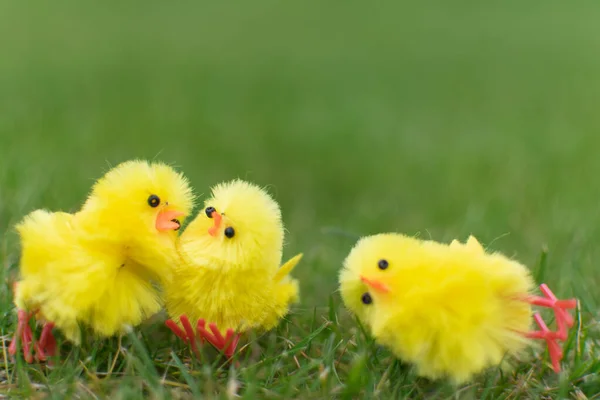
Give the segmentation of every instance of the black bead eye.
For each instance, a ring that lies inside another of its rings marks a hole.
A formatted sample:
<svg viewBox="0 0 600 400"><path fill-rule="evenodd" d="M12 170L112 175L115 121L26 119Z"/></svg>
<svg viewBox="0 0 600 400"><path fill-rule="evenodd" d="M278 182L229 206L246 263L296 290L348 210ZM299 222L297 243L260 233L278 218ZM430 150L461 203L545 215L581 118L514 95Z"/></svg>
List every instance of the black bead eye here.
<svg viewBox="0 0 600 400"><path fill-rule="evenodd" d="M159 206L160 202L160 198L156 195L153 194L149 196L148 200L147 200L149 205L154 208Z"/></svg>
<svg viewBox="0 0 600 400"><path fill-rule="evenodd" d="M368 292L363 294L361 300L363 304L368 305L372 303L372 299L371 295Z"/></svg>
<svg viewBox="0 0 600 400"><path fill-rule="evenodd" d="M212 218L212 213L216 211L214 207L207 207L205 210L205 212L208 218Z"/></svg>
<svg viewBox="0 0 600 400"><path fill-rule="evenodd" d="M227 238L231 238L235 235L235 231L234 228L230 227L227 227L224 231L224 233Z"/></svg>
<svg viewBox="0 0 600 400"><path fill-rule="evenodd" d="M387 260L383 259L380 259L378 263L378 268L382 270L383 270L387 269L389 265Z"/></svg>

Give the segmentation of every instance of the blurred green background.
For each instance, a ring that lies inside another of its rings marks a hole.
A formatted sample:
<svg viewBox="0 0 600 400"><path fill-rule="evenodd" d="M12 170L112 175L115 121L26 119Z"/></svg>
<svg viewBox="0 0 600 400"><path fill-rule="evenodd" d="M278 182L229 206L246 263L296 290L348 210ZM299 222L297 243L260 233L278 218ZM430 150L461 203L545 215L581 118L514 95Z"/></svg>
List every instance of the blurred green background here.
<svg viewBox="0 0 600 400"><path fill-rule="evenodd" d="M218 182L239 177L267 186L281 204L288 233L285 257L303 251L306 257L294 273L302 280L303 307L326 305L328 296L337 289L337 271L358 235L394 230L446 241L471 235L535 268L542 248L548 246L548 266L542 278L562 296L578 294L585 309L596 312L600 226L599 136L600 8L595 2L569 4L565 2L423 3L334 1L292 3L260 0L249 2L130 2L109 4L0 2L0 229L4 267L12 271L18 256L17 236L10 230L16 221L37 207L75 211L80 206L94 180L118 162L133 158L159 159L181 167L201 195Z"/></svg>

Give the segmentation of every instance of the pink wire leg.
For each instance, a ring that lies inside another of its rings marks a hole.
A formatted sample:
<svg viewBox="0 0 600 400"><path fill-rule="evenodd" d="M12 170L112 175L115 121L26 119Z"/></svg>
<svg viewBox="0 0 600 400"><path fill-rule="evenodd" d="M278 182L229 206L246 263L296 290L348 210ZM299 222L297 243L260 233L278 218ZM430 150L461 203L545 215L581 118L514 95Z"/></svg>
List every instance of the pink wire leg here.
<svg viewBox="0 0 600 400"><path fill-rule="evenodd" d="M560 362L563 356L562 349L556 340L565 341L568 337L568 329L574 325L574 320L567 310L576 308L577 304L577 299L562 300L558 300L546 284L541 284L540 289L545 297L535 296L530 296L526 299L530 304L553 309L557 325L557 332L550 331L542 319L539 313L534 314L534 318L541 331L530 332L526 334L527 338L542 339L546 341L548 348L553 368L556 373L560 372Z"/></svg>
<svg viewBox="0 0 600 400"><path fill-rule="evenodd" d="M563 341L567 339L568 335L568 329L574 325L574 320L567 310L576 308L577 304L577 299L558 300L546 284L541 284L540 289L545 297L535 296L531 296L527 299L531 304L544 307L551 308L553 309L558 328L557 334L557 338Z"/></svg>
<svg viewBox="0 0 600 400"><path fill-rule="evenodd" d="M180 318L180 322L183 327L183 329L178 326L173 320L167 320L165 324L172 332L182 340L187 343L191 344L192 349L198 356L198 351L196 343L198 339L202 345L204 339L199 335L197 337L187 316L183 315Z"/></svg>
<svg viewBox="0 0 600 400"><path fill-rule="evenodd" d="M56 341L52 333L54 327L54 323L50 322L45 322L39 341L35 344L36 354L36 358L40 361L45 361L47 357L51 357L55 356L56 350Z"/></svg>
<svg viewBox="0 0 600 400"><path fill-rule="evenodd" d="M27 363L33 363L33 357L31 353L31 347L33 334L30 326L29 321L31 314L23 310L18 310L18 323L16 331L12 341L9 346L8 352L13 356L16 355L17 349L17 341L20 340L24 358Z"/></svg>
<svg viewBox="0 0 600 400"><path fill-rule="evenodd" d="M542 339L546 341L548 347L551 360L553 368L556 373L559 373L561 369L560 366L560 362L563 356L563 353L557 341L556 342L557 337L555 332L550 331L542 319L539 313L535 313L534 317L538 326L540 327L541 331L530 332L526 334L527 337L537 339Z"/></svg>
<svg viewBox="0 0 600 400"><path fill-rule="evenodd" d="M239 342L240 336L234 332L231 328L227 330L225 337L224 338L214 322L209 324L210 333L206 328L206 320L200 319L197 324L197 330L199 334L216 348L222 351L227 358L228 359L232 358Z"/></svg>
<svg viewBox="0 0 600 400"><path fill-rule="evenodd" d="M185 342L191 344L192 349L198 356L198 351L196 343L197 339L202 344L207 341L219 350L223 351L224 355L229 359L233 356L239 342L240 336L234 333L233 329L228 329L224 338L214 323L209 324L210 331L206 329L206 321L200 318L197 323L195 333L187 316L183 315L180 320L183 329L170 319L165 322L166 326L178 337Z"/></svg>

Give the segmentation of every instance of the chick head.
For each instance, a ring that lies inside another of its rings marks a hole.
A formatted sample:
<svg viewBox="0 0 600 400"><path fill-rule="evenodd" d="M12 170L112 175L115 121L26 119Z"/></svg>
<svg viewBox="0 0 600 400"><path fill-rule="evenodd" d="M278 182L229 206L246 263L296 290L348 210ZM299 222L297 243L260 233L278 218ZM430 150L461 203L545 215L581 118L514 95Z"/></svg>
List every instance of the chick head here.
<svg viewBox="0 0 600 400"><path fill-rule="evenodd" d="M219 184L212 188L212 196L205 201L204 208L181 235L181 249L185 257L198 260L203 259L208 266L225 270L232 268L244 270L258 266L266 268L271 265L278 266L281 259L284 233L280 207L274 199L263 189L254 184L239 179Z"/></svg>
<svg viewBox="0 0 600 400"><path fill-rule="evenodd" d="M341 295L346 307L364 323L371 326L375 316L384 314L382 311L393 307L394 300L401 296L401 290L408 288L405 281L411 281L411 273L405 273L417 267L424 253L422 249L423 243L416 239L395 233L385 233L360 238L344 261L339 277Z"/></svg>
<svg viewBox="0 0 600 400"><path fill-rule="evenodd" d="M174 259L175 249L175 240L182 223L193 207L194 196L187 179L168 165L161 163L150 163L139 160L123 162L112 169L97 181L80 213L80 217L93 228L96 235L103 235L109 240L121 242L127 249L127 256L148 267L162 268L162 262L170 263Z"/></svg>

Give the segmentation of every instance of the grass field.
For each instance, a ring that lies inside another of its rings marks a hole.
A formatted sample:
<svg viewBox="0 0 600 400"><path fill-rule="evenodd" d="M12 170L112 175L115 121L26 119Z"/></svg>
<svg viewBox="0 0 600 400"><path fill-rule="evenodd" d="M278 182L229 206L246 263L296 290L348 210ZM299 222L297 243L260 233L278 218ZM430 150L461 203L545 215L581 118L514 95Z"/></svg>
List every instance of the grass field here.
<svg viewBox="0 0 600 400"><path fill-rule="evenodd" d="M556 1L537 5L511 1L498 5L468 4L408 6L351 2L284 4L262 0L240 5L159 4L99 6L41 4L27 7L4 2L0 6L0 259L4 267L0 298L3 345L0 361L0 394L13 399L46 394L54 398L233 398L235 393L244 398L442 398L480 399L597 398L600 391L600 333L598 328L600 232L600 156L600 79L599 26L600 8L592 2L576 6ZM305 257L294 273L301 281L302 301L276 330L253 340L240 354L240 368L225 368L212 351L200 363L166 331L160 315L124 339L116 359L117 339L102 341L89 338L80 349L62 345L60 366L12 364L5 349L16 321L9 284L18 273L19 241L12 228L21 217L38 207L69 211L77 210L92 184L109 166L131 158L159 159L181 167L201 195L218 182L238 177L269 187L282 207L287 231L285 258L302 251ZM345 311L337 292L337 274L347 253L360 235L395 230L445 241L474 234L484 243L525 263L561 297L576 296L581 300L578 326L567 345L563 374L553 375L545 351L534 352L537 362L522 365L509 376L493 369L469 386L458 388L417 378L410 366L399 363L371 341Z"/></svg>

